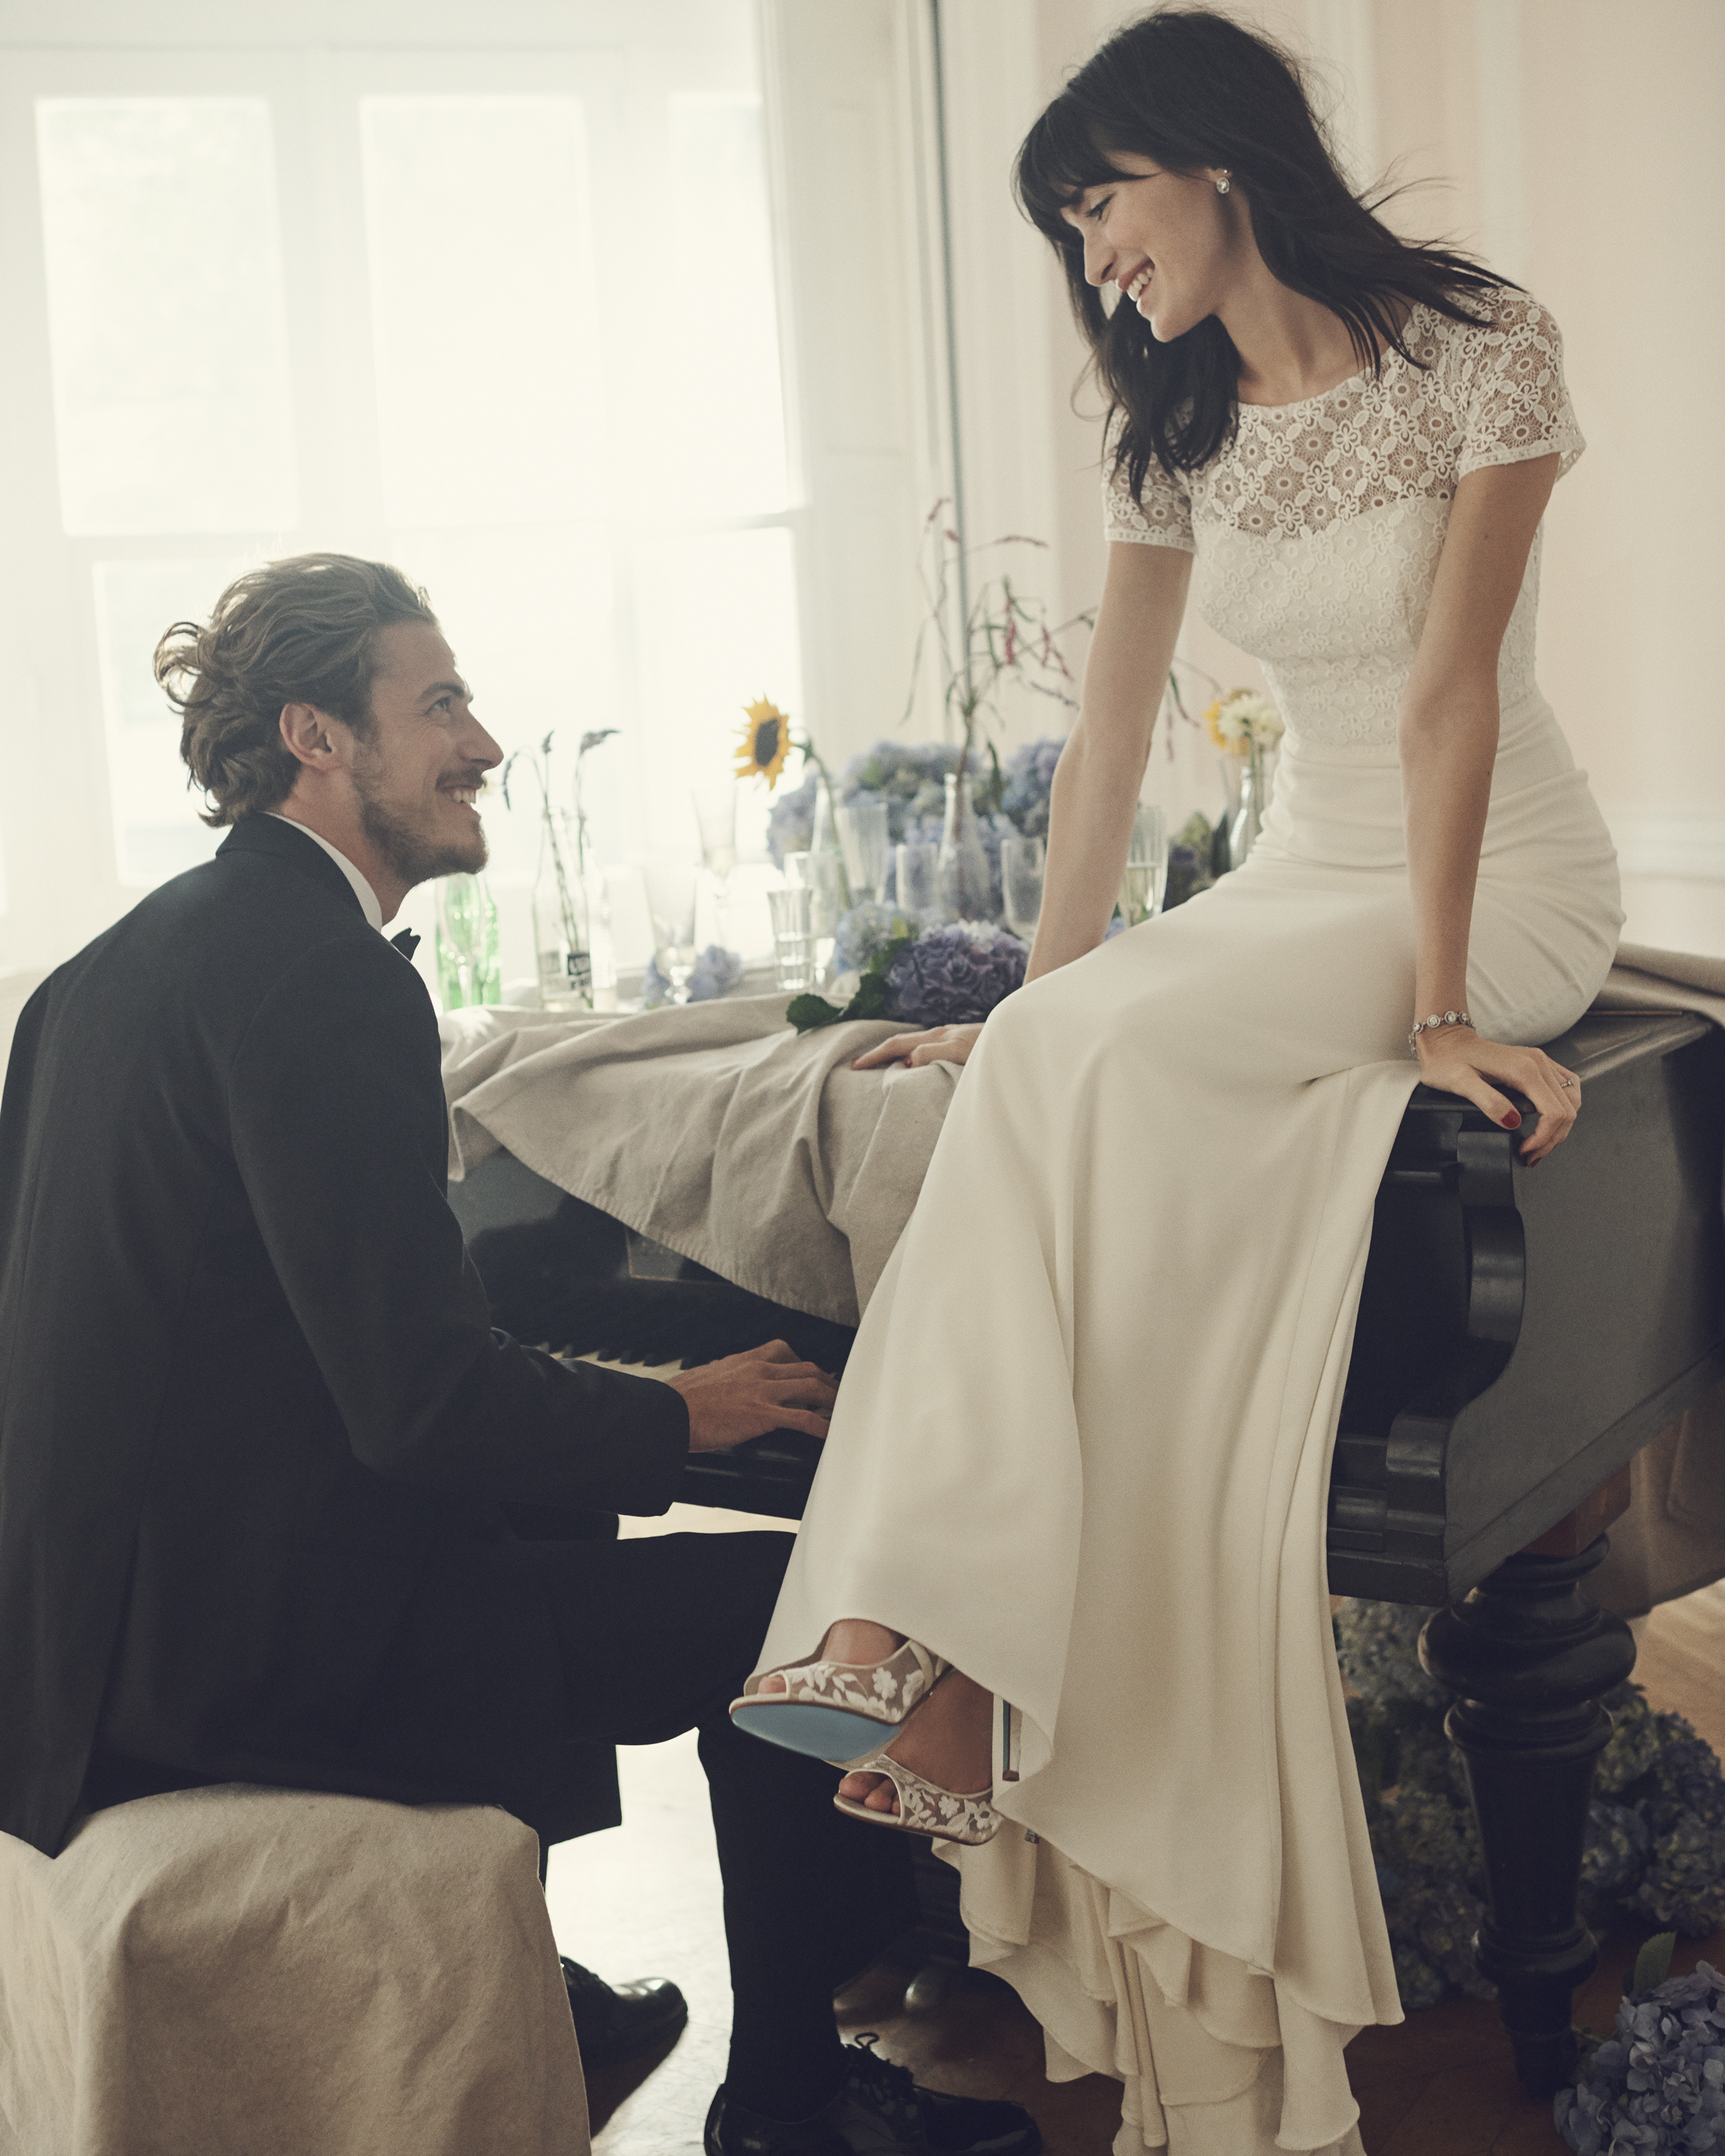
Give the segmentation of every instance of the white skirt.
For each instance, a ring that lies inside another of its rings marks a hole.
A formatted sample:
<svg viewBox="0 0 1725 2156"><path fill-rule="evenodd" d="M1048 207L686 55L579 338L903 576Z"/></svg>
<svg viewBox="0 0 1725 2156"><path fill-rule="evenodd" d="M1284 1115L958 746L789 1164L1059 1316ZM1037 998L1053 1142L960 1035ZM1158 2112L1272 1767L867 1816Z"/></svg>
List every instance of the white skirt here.
<svg viewBox="0 0 1725 2156"><path fill-rule="evenodd" d="M916 1208L863 1319L762 1665L807 1657L836 1618L868 1618L918 1639L1020 1712L1022 1779L995 1787L1005 1824L992 1844L957 1855L974 1960L1011 1980L1045 2027L1054 2078L1101 2071L1126 2083L1121 2156L1163 2145L1183 2156L1359 2149L1342 2047L1363 2025L1401 2018L1327 1620L1324 1534L1328 1470L1379 1178L1417 1072L1407 1048L1414 963L1397 767L1382 752L1312 752L1289 742L1266 833L1245 867L1207 893L1027 988L994 1013L959 1085ZM1543 707L1505 732L1475 905L1468 996L1481 1030L1502 1040L1547 1040L1581 1015L1609 969L1620 918L1610 840Z"/></svg>

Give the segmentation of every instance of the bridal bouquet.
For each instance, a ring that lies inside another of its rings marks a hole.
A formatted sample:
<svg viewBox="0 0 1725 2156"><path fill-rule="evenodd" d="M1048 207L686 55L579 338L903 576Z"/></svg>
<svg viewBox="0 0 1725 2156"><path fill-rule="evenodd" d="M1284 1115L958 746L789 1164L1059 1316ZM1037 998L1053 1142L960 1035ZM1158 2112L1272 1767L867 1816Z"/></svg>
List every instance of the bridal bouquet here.
<svg viewBox="0 0 1725 2156"><path fill-rule="evenodd" d="M872 949L855 993L842 1009L814 993L796 996L788 1005L787 1016L800 1034L845 1020L880 1018L922 1028L979 1020L1023 983L1029 950L1019 938L993 923L967 921L920 927L915 921L896 915L886 941L880 941L880 923L866 923ZM889 909L857 909L857 912L885 913Z"/></svg>

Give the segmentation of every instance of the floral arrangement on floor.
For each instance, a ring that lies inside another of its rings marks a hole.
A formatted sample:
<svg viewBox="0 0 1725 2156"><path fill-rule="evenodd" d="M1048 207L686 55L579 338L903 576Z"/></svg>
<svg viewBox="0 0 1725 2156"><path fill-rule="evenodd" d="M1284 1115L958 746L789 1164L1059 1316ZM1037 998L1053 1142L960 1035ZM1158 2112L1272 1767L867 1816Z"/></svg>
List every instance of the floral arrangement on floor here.
<svg viewBox="0 0 1725 2156"><path fill-rule="evenodd" d="M1450 1696L1420 1666L1415 1646L1425 1611L1357 1599L1345 1604L1334 1620L1340 1669L1350 1689L1349 1722L1403 2004L1409 2010L1433 2004L1453 1990L1488 1999L1494 1994L1473 1967L1471 1941L1484 1910L1482 1856L1460 1758L1441 1731ZM1579 1901L1581 1919L1599 1935L1629 1927L1671 1927L1687 1937L1706 1937L1725 1922L1725 1774L1716 1755L1681 1716L1650 1708L1640 1687L1630 1682L1605 1697L1615 1726L1598 1764L1584 1846Z"/></svg>
<svg viewBox="0 0 1725 2156"><path fill-rule="evenodd" d="M1568 2146L1580 2156L1681 2156L1725 2148L1725 1978L1704 1960L1687 1977L1666 1977L1676 1934L1669 1931L1645 1943L1629 1977L1612 2036L1602 2039L1584 2033L1577 2083L1559 2092L1553 2104L1554 2124Z"/></svg>
<svg viewBox="0 0 1725 2156"><path fill-rule="evenodd" d="M922 925L883 906L854 909L841 925L834 951L863 961L858 988L843 1009L812 993L796 996L788 1004L786 1015L800 1034L849 1019L882 1019L922 1027L979 1020L1023 983L1029 947L1009 931L988 921Z"/></svg>

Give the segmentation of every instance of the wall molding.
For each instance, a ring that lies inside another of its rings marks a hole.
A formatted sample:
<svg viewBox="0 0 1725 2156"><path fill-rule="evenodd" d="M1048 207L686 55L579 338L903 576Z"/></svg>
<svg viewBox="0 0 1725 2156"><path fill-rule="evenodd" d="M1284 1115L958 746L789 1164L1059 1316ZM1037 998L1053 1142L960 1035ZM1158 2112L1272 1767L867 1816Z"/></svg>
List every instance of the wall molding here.
<svg viewBox="0 0 1725 2156"><path fill-rule="evenodd" d="M1625 875L1725 881L1725 813L1696 812L1684 808L1604 808L1603 811L1617 848L1620 869Z"/></svg>

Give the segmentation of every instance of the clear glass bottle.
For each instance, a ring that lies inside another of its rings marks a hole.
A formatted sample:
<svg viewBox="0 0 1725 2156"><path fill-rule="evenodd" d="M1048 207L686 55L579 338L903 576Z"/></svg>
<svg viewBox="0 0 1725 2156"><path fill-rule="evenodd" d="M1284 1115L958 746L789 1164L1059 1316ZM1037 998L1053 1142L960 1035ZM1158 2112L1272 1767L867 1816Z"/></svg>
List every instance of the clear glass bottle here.
<svg viewBox="0 0 1725 2156"><path fill-rule="evenodd" d="M591 940L587 892L574 865L572 840L567 816L556 819L549 810L543 815L539 863L531 902L541 1007L554 1010L586 1010L593 1007Z"/></svg>
<svg viewBox="0 0 1725 2156"><path fill-rule="evenodd" d="M944 819L937 868L937 889L941 910L948 920L988 920L993 915L990 866L971 797L968 773L946 777Z"/></svg>
<svg viewBox="0 0 1725 2156"><path fill-rule="evenodd" d="M1238 798L1229 828L1229 868L1236 869L1243 865L1260 834L1266 802L1265 798L1266 788L1266 751L1255 742L1244 758L1234 759L1240 766L1240 783Z"/></svg>
<svg viewBox="0 0 1725 2156"><path fill-rule="evenodd" d="M501 998L501 975L496 906L483 875L458 874L442 879L438 891L434 942L437 973L442 1002L446 1010L497 1002Z"/></svg>

